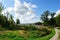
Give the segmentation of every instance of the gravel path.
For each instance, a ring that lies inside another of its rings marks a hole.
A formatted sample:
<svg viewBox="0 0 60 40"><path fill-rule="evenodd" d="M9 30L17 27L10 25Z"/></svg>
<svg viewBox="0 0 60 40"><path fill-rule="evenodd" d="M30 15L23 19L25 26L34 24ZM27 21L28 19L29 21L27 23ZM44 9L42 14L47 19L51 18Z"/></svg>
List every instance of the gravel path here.
<svg viewBox="0 0 60 40"><path fill-rule="evenodd" d="M58 40L58 29L55 29L56 34L49 40Z"/></svg>

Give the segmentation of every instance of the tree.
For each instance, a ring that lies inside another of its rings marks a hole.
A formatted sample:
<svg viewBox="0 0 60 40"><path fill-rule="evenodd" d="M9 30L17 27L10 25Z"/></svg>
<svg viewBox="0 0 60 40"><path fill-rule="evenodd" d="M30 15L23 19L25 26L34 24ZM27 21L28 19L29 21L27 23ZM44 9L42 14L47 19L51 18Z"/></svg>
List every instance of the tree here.
<svg viewBox="0 0 60 40"><path fill-rule="evenodd" d="M1 3L0 4L0 24L1 28L3 28L11 30L19 29L21 27L18 25L15 25L15 22L12 15L9 15L9 12L7 10L6 14L8 15L5 16L2 14L1 13L3 9L3 7ZM17 20L17 24L20 24L18 23L20 22L18 18ZM8 18L9 18L9 19L8 20Z"/></svg>
<svg viewBox="0 0 60 40"><path fill-rule="evenodd" d="M59 15L55 17L56 23L59 27L60 25L60 13Z"/></svg>
<svg viewBox="0 0 60 40"><path fill-rule="evenodd" d="M6 14L7 20L9 20L9 12L8 11L6 12L7 16Z"/></svg>
<svg viewBox="0 0 60 40"><path fill-rule="evenodd" d="M42 25L42 23L40 22L37 22L33 24L37 25Z"/></svg>
<svg viewBox="0 0 60 40"><path fill-rule="evenodd" d="M54 15L57 13L51 13L51 18L54 18Z"/></svg>
<svg viewBox="0 0 60 40"><path fill-rule="evenodd" d="M0 26L3 22L3 15L1 15L2 9L3 11L3 7L1 3L0 4Z"/></svg>
<svg viewBox="0 0 60 40"><path fill-rule="evenodd" d="M45 11L43 15L41 15L41 18L44 24L44 25L55 26L56 25L56 21L54 15L57 13L52 13L48 11ZM47 17L50 16L51 16L51 18Z"/></svg>
<svg viewBox="0 0 60 40"><path fill-rule="evenodd" d="M50 26L56 25L56 20L54 19L54 15L57 13L51 13L50 25L52 25Z"/></svg>
<svg viewBox="0 0 60 40"><path fill-rule="evenodd" d="M50 13L49 11L45 11L44 14L41 15L41 18L44 23L44 25L48 25L49 19L48 17Z"/></svg>
<svg viewBox="0 0 60 40"><path fill-rule="evenodd" d="M4 8L0 2L0 16L1 14L1 13Z"/></svg>
<svg viewBox="0 0 60 40"><path fill-rule="evenodd" d="M14 24L15 23L13 19L13 16L11 14L9 20L10 24Z"/></svg>
<svg viewBox="0 0 60 40"><path fill-rule="evenodd" d="M16 24L20 24L20 20L18 19L16 19Z"/></svg>

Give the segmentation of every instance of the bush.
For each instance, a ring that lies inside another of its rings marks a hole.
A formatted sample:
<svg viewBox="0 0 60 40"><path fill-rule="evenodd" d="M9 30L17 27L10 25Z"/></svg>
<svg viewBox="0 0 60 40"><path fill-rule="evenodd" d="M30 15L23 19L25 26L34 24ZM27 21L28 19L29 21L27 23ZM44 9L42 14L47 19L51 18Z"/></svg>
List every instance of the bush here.
<svg viewBox="0 0 60 40"><path fill-rule="evenodd" d="M38 29L34 27L36 26L34 26L30 24L31 25L21 25L20 29L27 30L35 30Z"/></svg>
<svg viewBox="0 0 60 40"><path fill-rule="evenodd" d="M53 29L51 33L45 36L38 38L27 38L27 40L48 40L55 35L55 30Z"/></svg>

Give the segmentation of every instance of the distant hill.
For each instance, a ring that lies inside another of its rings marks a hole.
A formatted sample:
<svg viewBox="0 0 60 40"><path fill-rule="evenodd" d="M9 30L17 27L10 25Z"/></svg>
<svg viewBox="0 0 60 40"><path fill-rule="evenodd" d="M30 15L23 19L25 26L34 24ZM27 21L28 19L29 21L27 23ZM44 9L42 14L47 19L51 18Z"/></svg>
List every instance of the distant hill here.
<svg viewBox="0 0 60 40"><path fill-rule="evenodd" d="M40 22L37 22L33 24L37 25L42 25L42 23Z"/></svg>

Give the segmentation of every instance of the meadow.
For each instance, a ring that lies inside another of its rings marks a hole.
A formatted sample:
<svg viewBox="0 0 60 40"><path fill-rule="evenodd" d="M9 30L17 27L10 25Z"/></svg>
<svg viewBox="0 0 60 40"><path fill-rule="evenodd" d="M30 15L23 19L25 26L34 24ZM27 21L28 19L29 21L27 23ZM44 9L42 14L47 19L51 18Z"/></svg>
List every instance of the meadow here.
<svg viewBox="0 0 60 40"><path fill-rule="evenodd" d="M49 40L52 36L53 38L54 33L55 35L55 30L53 29L52 31L52 28L47 27L35 28L35 30L33 26L32 26L31 30L29 25L29 27L27 26L29 29L26 29L26 27L23 28L23 26L21 30L7 30L3 31L5 30L1 31L0 32L0 40Z"/></svg>

